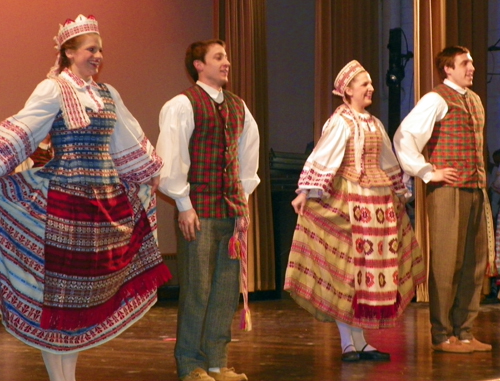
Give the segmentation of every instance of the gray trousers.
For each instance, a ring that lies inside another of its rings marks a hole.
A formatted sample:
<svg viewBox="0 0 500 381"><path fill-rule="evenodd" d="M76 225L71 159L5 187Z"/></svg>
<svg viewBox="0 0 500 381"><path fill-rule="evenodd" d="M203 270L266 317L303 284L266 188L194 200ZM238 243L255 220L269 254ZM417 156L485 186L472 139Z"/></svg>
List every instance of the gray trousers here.
<svg viewBox="0 0 500 381"><path fill-rule="evenodd" d="M484 210L484 196L481 189L463 189L448 187L436 187L428 186L426 199L429 220L430 242L429 302L432 340L434 346L445 341L453 335L462 340L473 338L472 327L479 310L481 293L487 260L488 249L486 217Z"/></svg>
<svg viewBox="0 0 500 381"><path fill-rule="evenodd" d="M206 370L210 367L227 367L227 347L231 339L231 327L235 311L238 307L240 287L239 279L240 275L240 261L228 257L228 242L234 231L234 219L230 219L200 219L201 225L201 231L197 232L196 240L191 242L186 241L179 233L178 242L178 259L180 290L178 314L177 337L174 353L177 364L178 375L181 379L198 367Z"/></svg>

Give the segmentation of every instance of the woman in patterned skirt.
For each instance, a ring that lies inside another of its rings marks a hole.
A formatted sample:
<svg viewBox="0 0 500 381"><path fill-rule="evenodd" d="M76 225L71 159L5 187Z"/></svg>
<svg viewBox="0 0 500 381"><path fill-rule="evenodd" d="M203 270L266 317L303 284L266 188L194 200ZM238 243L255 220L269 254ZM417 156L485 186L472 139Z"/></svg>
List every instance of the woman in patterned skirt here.
<svg viewBox="0 0 500 381"><path fill-rule="evenodd" d="M156 240L155 191L162 162L137 122L124 105L117 91L109 85L94 82L92 78L97 72L102 60L102 44L96 19L80 15L74 20L67 20L55 38L59 51L57 63L51 70L47 79L39 84L20 112L0 123L0 180L0 308L3 324L8 332L28 345L40 349L51 381L74 381L77 357L80 351L103 343L115 337L143 316L156 301L157 288L171 277L161 257ZM9 175L15 167L29 156L50 132L54 156L45 166Z"/></svg>
<svg viewBox="0 0 500 381"><path fill-rule="evenodd" d="M350 61L336 77L333 94L343 97L343 102L324 125L321 138L306 162L299 181L298 195L292 203L298 217L285 278L285 288L298 304L322 321L336 321L340 332L343 361L374 360L389 360L391 355L377 350L365 341L363 330L393 327L397 319L413 298L416 285L424 280L425 274L424 262L404 206L407 191L403 183L401 170L393 153L390 141L381 122L365 110L371 104L374 89L368 72L356 61Z"/></svg>

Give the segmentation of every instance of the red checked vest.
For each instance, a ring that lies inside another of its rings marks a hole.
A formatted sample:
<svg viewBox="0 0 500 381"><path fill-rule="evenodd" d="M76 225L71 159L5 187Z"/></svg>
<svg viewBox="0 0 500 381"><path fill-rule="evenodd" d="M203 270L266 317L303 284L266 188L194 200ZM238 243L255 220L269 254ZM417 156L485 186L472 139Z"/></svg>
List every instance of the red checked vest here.
<svg viewBox="0 0 500 381"><path fill-rule="evenodd" d="M224 102L217 104L200 86L196 85L182 92L189 98L193 108L195 127L189 143L189 148L191 164L187 179L190 184L190 199L199 217L204 218L229 218L248 215L247 203L239 175L239 141L244 125L245 111L243 101L233 93L224 90Z"/></svg>
<svg viewBox="0 0 500 381"><path fill-rule="evenodd" d="M464 96L443 83L432 89L445 100L448 106L448 111L443 120L435 123L432 135L427 145L430 163L434 164L437 168L452 167L458 169L459 180L452 185L440 185L461 188L486 188L486 175L483 154L483 133L485 118L484 110L479 96L470 90Z"/></svg>

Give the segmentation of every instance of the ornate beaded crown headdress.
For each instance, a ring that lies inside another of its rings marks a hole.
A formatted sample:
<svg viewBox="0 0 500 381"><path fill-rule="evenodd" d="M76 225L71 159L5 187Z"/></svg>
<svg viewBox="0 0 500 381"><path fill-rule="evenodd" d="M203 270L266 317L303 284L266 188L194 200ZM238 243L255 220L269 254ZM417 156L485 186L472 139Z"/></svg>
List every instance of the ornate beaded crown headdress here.
<svg viewBox="0 0 500 381"><path fill-rule="evenodd" d="M88 33L95 33L99 34L98 25L97 21L93 15L86 17L80 14L76 18L75 20L69 19L65 21L64 25L60 25L59 31L57 35L54 39L57 45L57 47L59 50L63 43L72 38L76 36Z"/></svg>

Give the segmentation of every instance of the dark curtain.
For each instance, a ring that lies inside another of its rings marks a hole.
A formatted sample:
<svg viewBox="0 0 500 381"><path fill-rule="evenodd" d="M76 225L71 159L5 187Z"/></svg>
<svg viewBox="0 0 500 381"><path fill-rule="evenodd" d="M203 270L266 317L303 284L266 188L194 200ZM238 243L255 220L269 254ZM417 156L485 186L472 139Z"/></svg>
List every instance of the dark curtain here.
<svg viewBox="0 0 500 381"><path fill-rule="evenodd" d="M248 237L249 259L248 275L250 291L265 290L272 290L276 288L274 242L273 233L269 157L267 70L266 32L266 0L214 0L214 37L225 41L231 65L228 89L242 97L256 120L260 130L260 152L259 175L261 182L250 199L250 212L251 224Z"/></svg>
<svg viewBox="0 0 500 381"><path fill-rule="evenodd" d="M319 138L322 126L337 106L341 104L341 98L332 95L333 83L336 76L345 64L354 59L358 60L370 74L374 84L379 83L380 50L379 45L379 2L371 0L316 0L315 67L315 111L314 132L315 142ZM375 98L369 110L373 115L378 116L380 109L379 101Z"/></svg>

